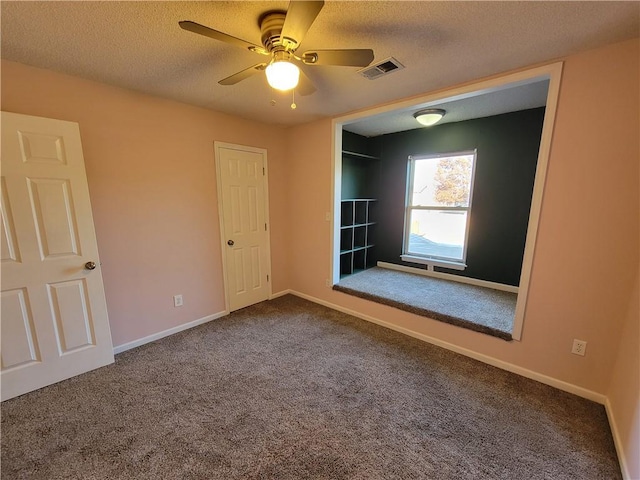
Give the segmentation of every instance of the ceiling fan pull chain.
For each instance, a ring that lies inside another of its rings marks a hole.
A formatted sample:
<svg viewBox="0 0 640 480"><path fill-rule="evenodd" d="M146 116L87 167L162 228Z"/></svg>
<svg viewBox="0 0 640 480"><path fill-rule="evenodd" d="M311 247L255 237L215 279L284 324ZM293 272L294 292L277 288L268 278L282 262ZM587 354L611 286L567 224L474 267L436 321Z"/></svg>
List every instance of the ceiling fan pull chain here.
<svg viewBox="0 0 640 480"><path fill-rule="evenodd" d="M295 89L296 88L292 89L292 100L291 109L294 110L298 107L297 106L295 102Z"/></svg>

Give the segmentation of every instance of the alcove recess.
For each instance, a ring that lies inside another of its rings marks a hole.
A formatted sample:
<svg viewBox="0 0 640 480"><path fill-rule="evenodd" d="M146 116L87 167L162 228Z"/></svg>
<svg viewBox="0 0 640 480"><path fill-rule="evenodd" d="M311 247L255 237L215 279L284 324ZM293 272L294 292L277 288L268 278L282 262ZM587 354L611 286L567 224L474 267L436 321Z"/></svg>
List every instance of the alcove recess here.
<svg viewBox="0 0 640 480"><path fill-rule="evenodd" d="M343 277L376 265L377 259L375 249L376 226L377 194L379 186L379 158L372 149L370 139L347 131L343 131L341 200L340 223L340 275Z"/></svg>

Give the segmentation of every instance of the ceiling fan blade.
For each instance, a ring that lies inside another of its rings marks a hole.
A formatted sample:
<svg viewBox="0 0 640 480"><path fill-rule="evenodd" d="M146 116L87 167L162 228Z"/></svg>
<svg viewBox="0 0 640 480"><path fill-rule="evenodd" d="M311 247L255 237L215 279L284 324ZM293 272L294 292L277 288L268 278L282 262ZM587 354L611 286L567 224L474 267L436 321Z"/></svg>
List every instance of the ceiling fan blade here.
<svg viewBox="0 0 640 480"><path fill-rule="evenodd" d="M281 39L290 39L294 41L299 45L324 5L324 1L298 1L292 0L287 11L281 34Z"/></svg>
<svg viewBox="0 0 640 480"><path fill-rule="evenodd" d="M268 55L269 53L262 47L258 46L246 41L218 31L191 21L180 21L179 25L182 29L230 44L262 54Z"/></svg>
<svg viewBox="0 0 640 480"><path fill-rule="evenodd" d="M322 50L308 51L303 54L301 58L304 63L308 65L326 65L345 66L366 67L374 60L374 52L370 49L342 49L340 50Z"/></svg>
<svg viewBox="0 0 640 480"><path fill-rule="evenodd" d="M313 94L317 90L313 83L304 72L300 68L300 75L298 84L295 90L300 96L305 96Z"/></svg>
<svg viewBox="0 0 640 480"><path fill-rule="evenodd" d="M265 63L260 63L243 70L221 80L218 83L222 85L234 85L245 79L250 77L253 75L262 71L266 68L267 64Z"/></svg>

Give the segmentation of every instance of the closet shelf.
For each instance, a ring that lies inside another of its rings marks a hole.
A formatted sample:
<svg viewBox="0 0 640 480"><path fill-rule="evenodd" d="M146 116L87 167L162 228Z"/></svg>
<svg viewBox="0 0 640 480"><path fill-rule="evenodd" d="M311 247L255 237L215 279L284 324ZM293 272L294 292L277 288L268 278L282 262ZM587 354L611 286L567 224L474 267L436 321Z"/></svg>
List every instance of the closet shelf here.
<svg viewBox="0 0 640 480"><path fill-rule="evenodd" d="M372 241L376 222L372 221L372 213L371 208L375 203L377 199L350 199L342 200L341 205L340 250L340 276L347 276L375 265L375 256L373 250L374 245Z"/></svg>
<svg viewBox="0 0 640 480"><path fill-rule="evenodd" d="M342 150L342 154L361 158L363 158L375 160L379 160L379 157L374 156L366 154L350 151L346 150Z"/></svg>
<svg viewBox="0 0 640 480"><path fill-rule="evenodd" d="M367 223L362 223L350 225L344 225L339 228L344 229L363 227L370 226L377 224L375 223L377 222L369 222Z"/></svg>

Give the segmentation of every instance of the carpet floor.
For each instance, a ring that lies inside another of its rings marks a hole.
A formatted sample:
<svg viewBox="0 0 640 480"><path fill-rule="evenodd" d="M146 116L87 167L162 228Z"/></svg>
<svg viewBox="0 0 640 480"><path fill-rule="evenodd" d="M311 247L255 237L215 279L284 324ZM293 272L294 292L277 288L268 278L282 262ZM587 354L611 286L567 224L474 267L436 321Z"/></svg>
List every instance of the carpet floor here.
<svg viewBox="0 0 640 480"><path fill-rule="evenodd" d="M621 479L621 475L603 406L290 295L234 312L229 316L117 355L114 364L2 403L1 475L3 479L378 479Z"/></svg>
<svg viewBox="0 0 640 480"><path fill-rule="evenodd" d="M517 294L509 292L379 267L374 267L343 278L333 288L338 291L363 298L461 327L498 337L507 340L512 340L512 335L517 298Z"/></svg>

